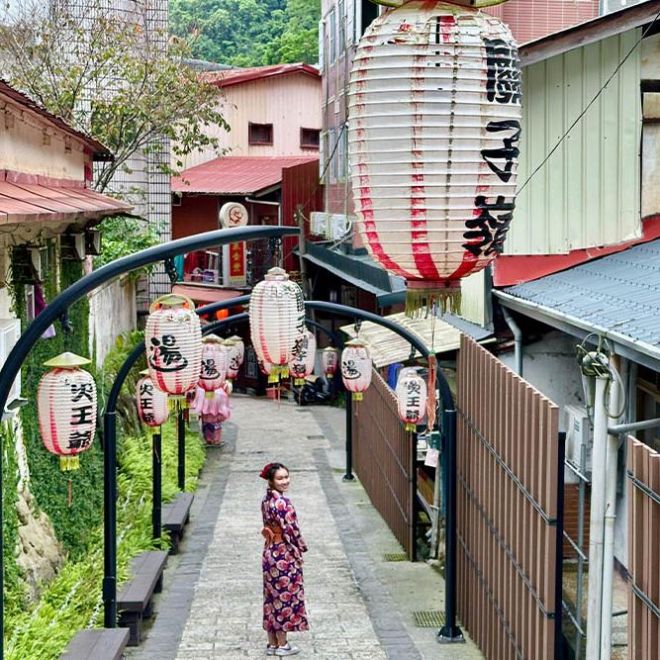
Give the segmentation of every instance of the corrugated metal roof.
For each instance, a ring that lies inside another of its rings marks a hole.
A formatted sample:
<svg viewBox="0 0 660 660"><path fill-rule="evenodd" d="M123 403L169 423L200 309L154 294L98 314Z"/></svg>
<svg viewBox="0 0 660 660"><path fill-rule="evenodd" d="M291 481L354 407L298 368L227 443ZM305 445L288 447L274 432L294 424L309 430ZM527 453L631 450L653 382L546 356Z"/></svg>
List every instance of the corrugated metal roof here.
<svg viewBox="0 0 660 660"><path fill-rule="evenodd" d="M318 157L221 157L185 170L181 175L172 178L172 191L184 193L200 193L230 195L243 195L255 193L281 183L283 169L318 160Z"/></svg>
<svg viewBox="0 0 660 660"><path fill-rule="evenodd" d="M620 337L630 346L657 359L660 358L660 238L616 254L604 257L540 279L505 289L506 293L520 300L524 304L531 304L541 311L558 313L565 317L569 323L573 320L581 327L591 326L594 332L604 331Z"/></svg>
<svg viewBox="0 0 660 660"><path fill-rule="evenodd" d="M291 64L284 64L245 68L233 69L226 71L216 71L203 73L201 77L204 81L222 88L257 80L295 73L301 73L319 78L320 80L320 74L319 70L312 66L302 63L293 63Z"/></svg>

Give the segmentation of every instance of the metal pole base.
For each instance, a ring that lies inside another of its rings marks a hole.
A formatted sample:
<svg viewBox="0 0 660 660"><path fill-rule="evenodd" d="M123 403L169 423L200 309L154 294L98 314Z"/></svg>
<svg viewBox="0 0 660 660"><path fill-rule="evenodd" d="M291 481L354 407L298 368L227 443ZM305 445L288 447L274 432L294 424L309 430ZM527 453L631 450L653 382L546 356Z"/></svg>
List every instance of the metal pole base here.
<svg viewBox="0 0 660 660"><path fill-rule="evenodd" d="M342 481L345 482L350 482L355 481L355 476L351 473L347 473L342 477Z"/></svg>
<svg viewBox="0 0 660 660"><path fill-rule="evenodd" d="M445 626L436 634L436 641L439 643L444 644L465 643L466 641L459 626Z"/></svg>

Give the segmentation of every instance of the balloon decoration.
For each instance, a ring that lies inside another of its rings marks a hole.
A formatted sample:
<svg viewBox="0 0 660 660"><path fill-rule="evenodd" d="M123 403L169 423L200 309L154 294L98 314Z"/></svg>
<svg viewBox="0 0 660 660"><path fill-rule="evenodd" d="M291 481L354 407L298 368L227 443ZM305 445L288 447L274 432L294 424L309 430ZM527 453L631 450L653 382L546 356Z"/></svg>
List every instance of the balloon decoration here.
<svg viewBox="0 0 660 660"><path fill-rule="evenodd" d="M280 377L288 377L288 366L297 336L305 330L304 319L304 303L302 291L296 283L291 281L284 270L276 267L269 270L264 279L255 286L251 295L249 307L250 330L253 346L258 356L273 365L270 376L278 383Z"/></svg>
<svg viewBox="0 0 660 660"><path fill-rule="evenodd" d="M321 363L323 371L328 378L332 378L335 374L337 370L339 360L338 357L338 352L336 348L332 347L325 347L321 354Z"/></svg>
<svg viewBox="0 0 660 660"><path fill-rule="evenodd" d="M290 374L294 379L294 385L299 386L305 384L305 378L313 373L315 364L316 350L316 340L314 334L310 331L306 329L296 340L289 365Z"/></svg>
<svg viewBox="0 0 660 660"><path fill-rule="evenodd" d="M427 385L424 379L415 371L410 369L400 375L396 387L395 392L398 404L398 411L400 419L405 423L405 429L408 431L415 431L417 426L422 420L426 414L427 398Z"/></svg>
<svg viewBox="0 0 660 660"><path fill-rule="evenodd" d="M180 295L170 294L157 299L151 306L145 329L145 340L147 363L151 379L158 389L171 395L181 397L196 386L200 376L202 347L202 339L200 322L195 310L194 303L188 298Z"/></svg>
<svg viewBox="0 0 660 660"><path fill-rule="evenodd" d="M360 401L363 397L363 393L370 385L372 373L372 363L367 344L359 338L356 338L347 342L341 356L341 368L342 380L347 391L352 392L352 397L353 401Z"/></svg>
<svg viewBox="0 0 660 660"><path fill-rule="evenodd" d="M350 78L348 132L350 169L359 232L370 254L389 272L404 277L407 284L406 310L410 315L422 307L460 311L460 279L484 269L501 251L513 216L521 126L521 72L517 48L509 28L498 19L476 9L438 0L412 0L376 19L359 42ZM485 2L464 0L463 4L477 5Z"/></svg>
<svg viewBox="0 0 660 660"><path fill-rule="evenodd" d="M208 398L213 398L213 393L224 385L227 372L228 354L226 348L223 344L223 340L216 336L212 335L202 338L202 349L201 366L198 384L200 388L206 392Z"/></svg>
<svg viewBox="0 0 660 660"><path fill-rule="evenodd" d="M37 402L39 427L42 440L46 449L59 457L61 471L71 471L79 468L79 454L90 448L94 439L97 417L97 395L95 381L90 373L80 368L90 363L89 359L67 352L43 363L51 369L43 375L38 386Z"/></svg>
<svg viewBox="0 0 660 660"><path fill-rule="evenodd" d="M144 376L137 382L136 393L138 415L142 423L150 427L156 427L160 426L166 422L168 417L168 395L157 388L149 376L148 369L140 373Z"/></svg>

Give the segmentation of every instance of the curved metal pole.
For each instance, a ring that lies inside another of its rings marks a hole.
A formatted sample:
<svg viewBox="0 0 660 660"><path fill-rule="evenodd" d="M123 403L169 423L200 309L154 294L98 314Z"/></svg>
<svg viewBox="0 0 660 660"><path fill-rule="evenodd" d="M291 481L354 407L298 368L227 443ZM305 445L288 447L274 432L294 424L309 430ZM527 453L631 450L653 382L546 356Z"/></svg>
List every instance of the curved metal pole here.
<svg viewBox="0 0 660 660"><path fill-rule="evenodd" d="M301 230L297 227L250 226L241 228L217 230L180 239L156 246L116 260L87 275L56 296L46 308L35 318L21 335L8 356L0 372L0 411L4 410L11 387L27 355L46 329L74 303L85 294L117 276L176 255L198 249L240 241L299 234ZM112 528L116 529L116 444L107 451L113 450L115 454L113 464L104 466L104 504L112 503L103 513L110 520ZM2 508L0 503L0 631L4 630L4 572L2 526ZM115 432L116 416L112 414L104 418L104 430L110 436ZM116 574L112 579L112 584L104 582L104 590L116 589ZM116 559L116 539L105 539L107 547L114 546ZM0 660L4 657L4 642L0 639ZM0 493L2 490L2 463L0 454ZM109 627L116 627L116 614ZM106 615L106 625L110 621Z"/></svg>

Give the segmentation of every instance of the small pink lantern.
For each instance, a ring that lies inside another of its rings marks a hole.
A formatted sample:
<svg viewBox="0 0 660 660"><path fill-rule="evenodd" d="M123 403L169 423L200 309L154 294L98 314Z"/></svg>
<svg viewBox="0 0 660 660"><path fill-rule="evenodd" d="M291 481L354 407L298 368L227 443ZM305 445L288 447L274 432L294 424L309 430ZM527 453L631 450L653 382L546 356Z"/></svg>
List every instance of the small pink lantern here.
<svg viewBox="0 0 660 660"><path fill-rule="evenodd" d="M228 354L222 340L216 336L207 336L202 339L202 350L201 367L198 385L206 392L208 398L212 398L215 391L222 387L225 381L227 372Z"/></svg>
<svg viewBox="0 0 660 660"><path fill-rule="evenodd" d="M310 331L306 329L298 338L294 346L291 360L289 363L290 372L294 379L294 385L298 386L304 384L305 378L313 373L315 364L316 346L316 340L314 334Z"/></svg>
<svg viewBox="0 0 660 660"><path fill-rule="evenodd" d="M88 449L93 443L97 418L97 398L96 385L91 374L79 367L89 364L90 360L72 353L66 352L44 363L44 366L53 368L44 374L39 383L37 401L39 426L43 444L48 451L59 456L61 471L75 470L79 468L79 454Z"/></svg>
<svg viewBox="0 0 660 660"><path fill-rule="evenodd" d="M274 366L271 374L277 383L280 376L288 377L288 366L296 339L305 328L304 321L304 303L302 291L296 283L291 281L285 271L280 268L272 268L267 273L264 280L255 286L252 293L249 307L250 329L252 342L257 355Z"/></svg>
<svg viewBox="0 0 660 660"><path fill-rule="evenodd" d="M136 390L138 415L142 423L150 427L156 427L160 426L166 422L168 417L168 395L156 387L148 374L148 369L142 372L144 377L138 381Z"/></svg>
<svg viewBox="0 0 660 660"><path fill-rule="evenodd" d="M332 347L325 347L321 354L321 362L323 371L327 377L332 378L337 371L338 363L338 352L336 348Z"/></svg>
<svg viewBox="0 0 660 660"><path fill-rule="evenodd" d="M352 392L352 400L357 401L362 400L364 391L366 391L370 384L372 373L372 362L366 342L356 338L346 343L341 358L341 366L342 380L347 391Z"/></svg>
<svg viewBox="0 0 660 660"><path fill-rule="evenodd" d="M150 311L145 330L145 343L150 377L158 389L171 395L180 397L196 386L200 375L202 350L200 321L196 313L194 304L189 298L172 294L157 299L150 307Z"/></svg>
<svg viewBox="0 0 660 660"><path fill-rule="evenodd" d="M395 391L398 403L398 410L400 419L405 423L405 429L408 431L415 431L417 426L425 416L427 405L427 386L425 380L413 370L409 370L399 376Z"/></svg>
<svg viewBox="0 0 660 660"><path fill-rule="evenodd" d="M227 352L227 379L232 380L238 376L240 367L244 358L244 344L241 338L236 335L225 340L223 343Z"/></svg>

